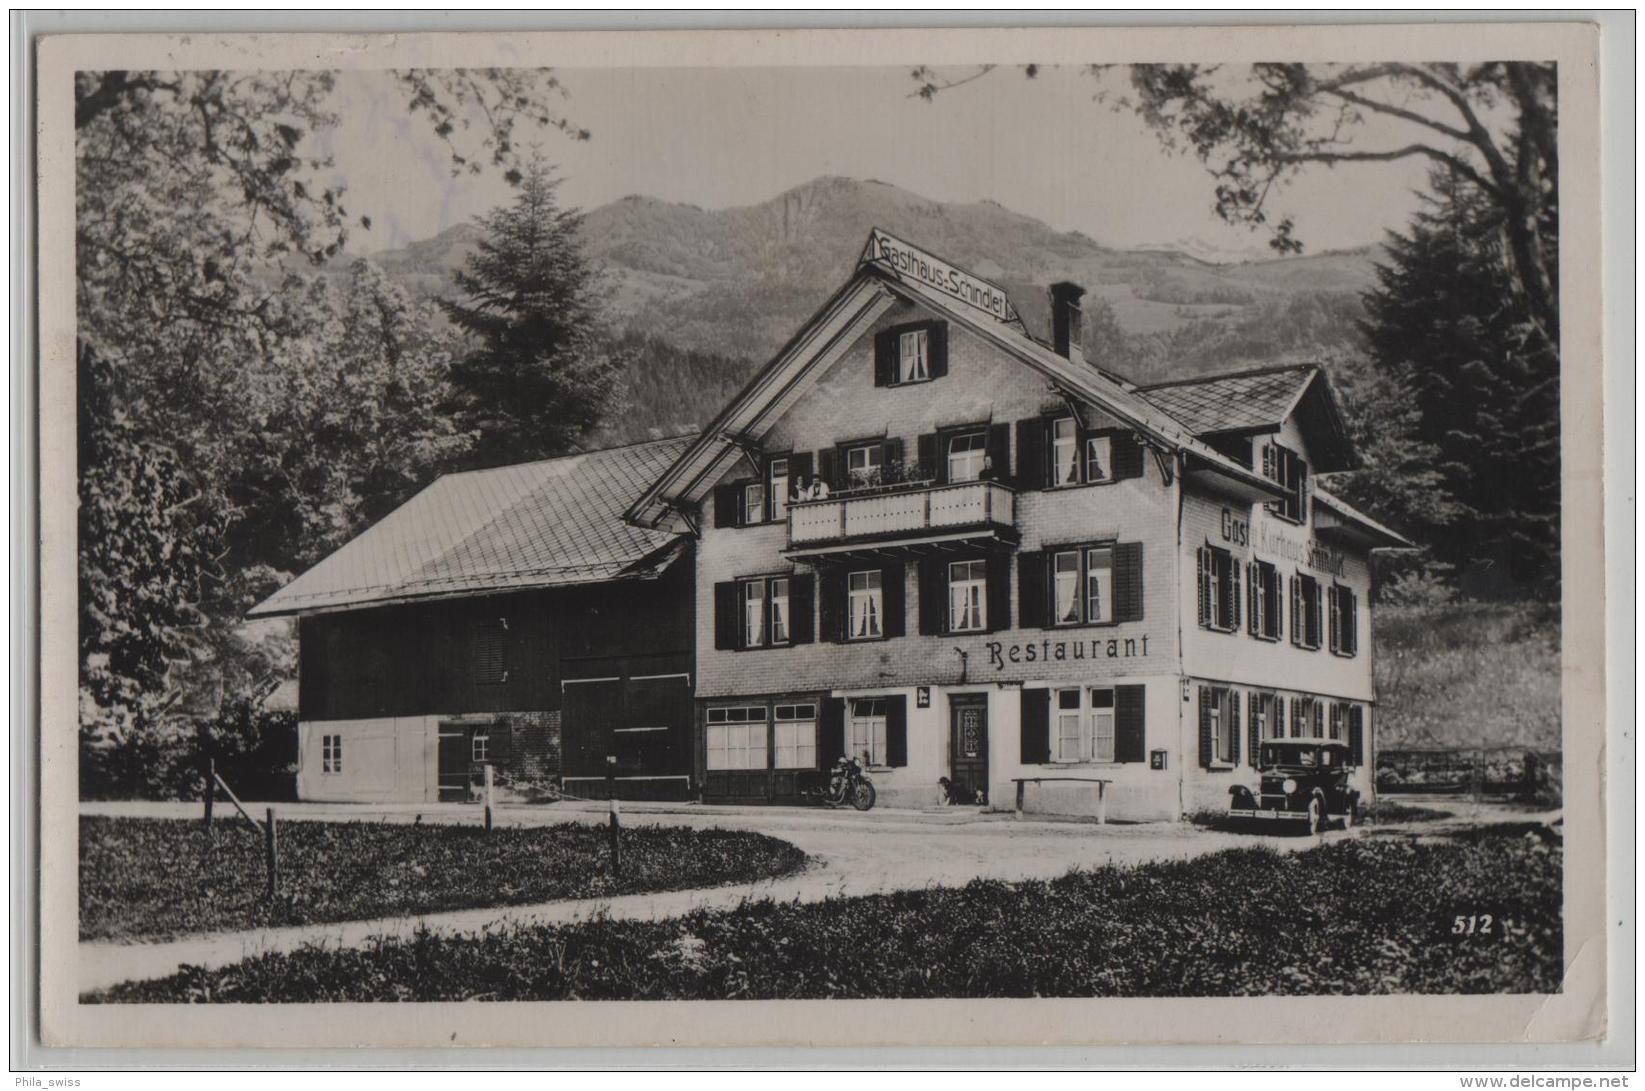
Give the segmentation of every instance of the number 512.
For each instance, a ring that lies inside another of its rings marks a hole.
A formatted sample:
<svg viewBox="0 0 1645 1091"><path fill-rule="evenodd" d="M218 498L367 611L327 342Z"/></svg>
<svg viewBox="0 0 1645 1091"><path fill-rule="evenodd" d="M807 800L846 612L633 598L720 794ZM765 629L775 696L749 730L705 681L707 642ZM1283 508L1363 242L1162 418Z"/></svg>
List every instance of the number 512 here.
<svg viewBox="0 0 1645 1091"><path fill-rule="evenodd" d="M1454 917L1450 934L1457 935L1489 934L1493 932L1494 918L1491 914L1480 914L1471 916L1458 915Z"/></svg>

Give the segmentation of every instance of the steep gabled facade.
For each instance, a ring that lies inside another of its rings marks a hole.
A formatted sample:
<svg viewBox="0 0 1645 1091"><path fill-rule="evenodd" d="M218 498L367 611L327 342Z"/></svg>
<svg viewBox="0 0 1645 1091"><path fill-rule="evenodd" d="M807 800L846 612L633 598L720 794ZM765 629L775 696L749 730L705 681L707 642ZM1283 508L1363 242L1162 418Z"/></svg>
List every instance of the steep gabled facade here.
<svg viewBox="0 0 1645 1091"><path fill-rule="evenodd" d="M931 805L940 796L1008 804L1020 781L1030 810L1092 812L1102 780L1110 816L1157 820L1224 805L1260 737L1297 733L1342 736L1369 767L1373 700L1369 651L1369 550L1406 543L1313 487L1312 472L1341 468L1351 456L1324 376L1311 367L1139 391L1081 360L1077 287L1053 287L1053 345L1029 338L1001 290L937 258L876 231L854 276L627 513L636 524L696 533L696 777L705 800L792 800L842 753L863 755L887 805ZM1240 398L1239 382L1248 387L1242 413L1189 412Z"/></svg>

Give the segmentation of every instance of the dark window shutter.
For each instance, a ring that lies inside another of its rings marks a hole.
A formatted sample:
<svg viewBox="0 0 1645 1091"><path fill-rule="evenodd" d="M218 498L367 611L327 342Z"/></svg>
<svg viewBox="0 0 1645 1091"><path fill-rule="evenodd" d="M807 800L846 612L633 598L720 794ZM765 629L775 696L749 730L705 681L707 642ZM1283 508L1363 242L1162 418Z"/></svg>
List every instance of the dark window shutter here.
<svg viewBox="0 0 1645 1091"><path fill-rule="evenodd" d="M888 766L898 767L907 766L907 717L906 696L901 695L886 697L886 761Z"/></svg>
<svg viewBox="0 0 1645 1091"><path fill-rule="evenodd" d="M1050 693L1049 689L1024 689L1021 693L1021 725L1020 760L1023 765L1044 764L1050 761L1050 736L1049 713Z"/></svg>
<svg viewBox="0 0 1645 1091"><path fill-rule="evenodd" d="M1011 590L1010 586L1011 570L1010 554L994 553L987 558L987 631L994 632L1009 629L1011 625Z"/></svg>
<svg viewBox="0 0 1645 1091"><path fill-rule="evenodd" d="M796 452L790 456L790 490L792 491L794 484L803 478L808 486L814 471L814 457L812 452Z"/></svg>
<svg viewBox="0 0 1645 1091"><path fill-rule="evenodd" d="M885 564L881 569L882 603L883 607L882 628L886 638L901 637L906 634L906 586L904 565L901 561Z"/></svg>
<svg viewBox="0 0 1645 1091"><path fill-rule="evenodd" d="M1310 618L1311 624L1309 643L1316 648L1320 642L1320 634L1323 627L1323 596L1316 591L1313 602L1313 607Z"/></svg>
<svg viewBox="0 0 1645 1091"><path fill-rule="evenodd" d="M1253 635L1259 635L1259 614L1261 606L1259 601L1260 581L1255 563L1247 563L1245 567L1247 583L1247 619L1248 631Z"/></svg>
<svg viewBox="0 0 1645 1091"><path fill-rule="evenodd" d="M1003 422L989 425L986 437L986 452L991 462L997 480L1008 482L1011 478L1010 451L1010 424Z"/></svg>
<svg viewBox="0 0 1645 1091"><path fill-rule="evenodd" d="M919 632L923 635L942 635L946 630L947 593L946 564L942 557L922 557L919 563Z"/></svg>
<svg viewBox="0 0 1645 1091"><path fill-rule="evenodd" d="M1230 555L1227 562L1229 584L1227 600L1228 608L1227 628L1231 631L1237 632L1241 624L1241 607L1242 603L1241 580L1241 565Z"/></svg>
<svg viewBox="0 0 1645 1091"><path fill-rule="evenodd" d="M714 501L715 527L724 528L737 526L740 507L740 486L736 484L721 484L714 489Z"/></svg>
<svg viewBox="0 0 1645 1091"><path fill-rule="evenodd" d="M1204 686L1198 688L1199 738L1200 764L1205 768L1210 768L1214 758L1214 742L1212 728L1211 688Z"/></svg>
<svg viewBox="0 0 1645 1091"><path fill-rule="evenodd" d="M1044 628L1050 625L1049 582L1047 553L1038 550L1018 554L1018 596L1020 623L1021 628Z"/></svg>
<svg viewBox="0 0 1645 1091"><path fill-rule="evenodd" d="M1333 585L1328 587L1326 593L1328 601L1328 645L1331 652L1336 653L1340 652L1340 609L1337 588Z"/></svg>
<svg viewBox="0 0 1645 1091"><path fill-rule="evenodd" d="M1350 708L1349 715L1349 743L1351 758L1354 765L1359 766L1364 764L1364 724L1363 707L1355 705Z"/></svg>
<svg viewBox="0 0 1645 1091"><path fill-rule="evenodd" d="M829 769L845 753L845 702L844 698L828 697L823 699L819 727L818 751L822 768Z"/></svg>
<svg viewBox="0 0 1645 1091"><path fill-rule="evenodd" d="M812 643L815 638L815 575L797 573L790 577L790 616L791 639L794 644Z"/></svg>
<svg viewBox="0 0 1645 1091"><path fill-rule="evenodd" d="M1357 597L1350 591L1344 589L1343 599L1342 643L1344 653L1351 656L1357 654Z"/></svg>
<svg viewBox="0 0 1645 1091"><path fill-rule="evenodd" d="M1241 723L1241 703L1239 691L1230 691L1227 705L1229 721L1228 732L1231 751L1230 759L1231 763L1237 766L1241 761L1240 749L1242 728Z"/></svg>
<svg viewBox="0 0 1645 1091"><path fill-rule="evenodd" d="M1146 760L1146 688L1141 685L1122 685L1115 688L1115 757L1118 762L1142 762Z"/></svg>
<svg viewBox="0 0 1645 1091"><path fill-rule="evenodd" d="M1289 578L1290 600L1291 642L1299 646L1303 643L1304 633L1304 625L1302 616L1301 593L1299 578L1293 575Z"/></svg>
<svg viewBox="0 0 1645 1091"><path fill-rule="evenodd" d="M928 328L929 373L933 379L948 375L948 327L946 322L933 322Z"/></svg>
<svg viewBox="0 0 1645 1091"><path fill-rule="evenodd" d="M714 584L714 615L715 649L720 650L736 650L739 646L739 620L738 584L733 580Z"/></svg>
<svg viewBox="0 0 1645 1091"><path fill-rule="evenodd" d="M888 438L882 442L882 474L886 480L895 480L895 472L903 460L903 441L899 438Z"/></svg>
<svg viewBox="0 0 1645 1091"><path fill-rule="evenodd" d="M1276 694L1273 701L1273 710L1274 722L1271 735L1276 738L1284 738L1286 734L1286 702L1284 698Z"/></svg>
<svg viewBox="0 0 1645 1091"><path fill-rule="evenodd" d="M1209 548L1201 546L1197 551L1198 591L1198 623L1202 626L1212 625L1211 608L1211 582L1213 575L1211 568Z"/></svg>
<svg viewBox="0 0 1645 1091"><path fill-rule="evenodd" d="M1261 737L1260 724L1260 715L1263 699L1262 695L1253 691L1249 696L1248 725L1248 763L1254 767L1258 764L1259 746Z"/></svg>
<svg viewBox="0 0 1645 1091"><path fill-rule="evenodd" d="M1291 733L1293 737L1302 737L1307 733L1308 725L1304 722L1302 705L1299 698L1294 697L1290 699L1291 711Z"/></svg>
<svg viewBox="0 0 1645 1091"><path fill-rule="evenodd" d="M819 619L818 639L827 642L840 642L845 638L847 602L847 576L844 568L830 567L822 570L818 577Z"/></svg>
<svg viewBox="0 0 1645 1091"><path fill-rule="evenodd" d="M1045 487L1047 482L1047 466L1046 421L1039 416L1016 421L1016 439L1017 453L1015 479L1016 485L1022 489L1040 489Z"/></svg>
<svg viewBox="0 0 1645 1091"><path fill-rule="evenodd" d="M919 465L919 473L921 477L939 481L946 466L938 460L938 437L934 432L917 436L917 458Z"/></svg>
<svg viewBox="0 0 1645 1091"><path fill-rule="evenodd" d="M837 477L838 454L833 448L820 450L817 454L817 476L829 485L830 489L839 489L839 483Z"/></svg>
<svg viewBox="0 0 1645 1091"><path fill-rule="evenodd" d="M1144 614L1143 544L1139 542L1120 542L1114 548L1114 619L1121 622L1142 620Z"/></svg>
<svg viewBox="0 0 1645 1091"><path fill-rule="evenodd" d="M874 346L874 383L878 388L893 385L897 380L896 371L898 360L899 330L886 330L876 336Z"/></svg>
<svg viewBox="0 0 1645 1091"><path fill-rule="evenodd" d="M1141 477L1144 471L1144 448L1135 434L1130 432L1114 433L1111 438L1111 459L1114 479L1119 480Z"/></svg>

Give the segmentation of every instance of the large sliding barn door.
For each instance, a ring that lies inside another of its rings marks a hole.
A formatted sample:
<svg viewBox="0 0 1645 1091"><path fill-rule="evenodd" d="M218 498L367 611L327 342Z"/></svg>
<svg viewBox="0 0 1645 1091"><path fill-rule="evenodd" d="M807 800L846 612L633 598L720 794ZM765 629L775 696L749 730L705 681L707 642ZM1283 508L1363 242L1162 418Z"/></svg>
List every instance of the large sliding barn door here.
<svg viewBox="0 0 1645 1091"><path fill-rule="evenodd" d="M683 798L690 792L692 760L692 708L690 678L685 672L655 675L612 673L583 678L566 678L563 683L562 724L565 787L569 794L590 797L606 796L608 770L615 775L619 795L628 798Z"/></svg>

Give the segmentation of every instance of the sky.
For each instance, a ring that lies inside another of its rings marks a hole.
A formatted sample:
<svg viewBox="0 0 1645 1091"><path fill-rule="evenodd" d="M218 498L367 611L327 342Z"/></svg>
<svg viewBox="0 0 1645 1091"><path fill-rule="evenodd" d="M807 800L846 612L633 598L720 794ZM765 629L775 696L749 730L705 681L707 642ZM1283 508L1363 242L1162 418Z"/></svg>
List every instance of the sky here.
<svg viewBox="0 0 1645 1091"><path fill-rule="evenodd" d="M1093 100L1104 85L1076 69L1044 69L1031 81L1017 69L1001 69L923 102L906 67L818 67L806 68L557 69L567 92L563 113L593 135L586 143L543 129L528 138L563 174L562 201L588 209L633 193L715 209L760 203L822 174L886 181L931 199L966 202L989 199L1062 230L1078 230L1105 244L1127 247L1195 240L1210 250L1265 254L1265 236L1218 222L1212 210L1212 180L1195 158L1169 153L1133 114ZM427 120L408 117L392 78L377 72L341 72L334 101L341 123L326 136L337 172L349 187L352 209L372 215L373 229L355 232L350 249L369 253L426 238L508 200L511 191L495 173L452 178L447 150L429 131ZM1408 221L1426 177L1422 162L1313 167L1279 196L1274 209L1293 216L1309 252L1368 244ZM1371 147L1390 143L1401 134L1367 127L1355 140Z"/></svg>

